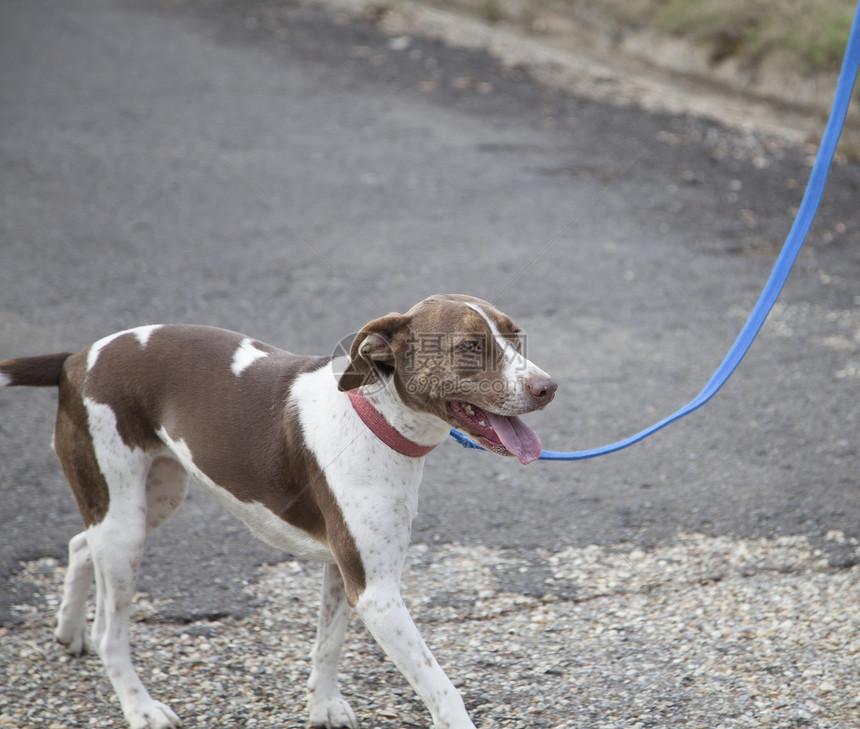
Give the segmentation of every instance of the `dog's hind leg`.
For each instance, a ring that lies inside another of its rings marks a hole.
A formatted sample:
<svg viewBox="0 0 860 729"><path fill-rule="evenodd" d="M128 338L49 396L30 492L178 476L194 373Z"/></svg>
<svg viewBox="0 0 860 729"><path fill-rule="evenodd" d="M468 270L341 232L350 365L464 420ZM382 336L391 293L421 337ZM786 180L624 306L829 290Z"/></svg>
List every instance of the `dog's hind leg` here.
<svg viewBox="0 0 860 729"><path fill-rule="evenodd" d="M88 536L95 572L97 590L95 619L93 626L92 637L108 676L120 701L125 716L132 729L165 729L178 726L179 720L169 707L151 698L132 665L129 640L129 622L137 576L142 557L146 530L146 501L144 485L145 469L141 467L128 474L129 481L118 488L112 483L110 509L102 522L90 528Z"/></svg>
<svg viewBox="0 0 860 729"><path fill-rule="evenodd" d="M140 680L132 664L129 641L129 622L138 571L142 559L145 538L148 530L156 525L148 524L148 502L147 479L154 457L140 449L127 446L118 433L114 413L108 406L87 401L90 427L99 468L109 487L111 501L103 519L88 528L87 537L96 579L96 612L92 634L93 640L131 729L168 729L179 725L179 719L170 708L152 698Z"/></svg>
<svg viewBox="0 0 860 729"><path fill-rule="evenodd" d="M55 636L69 654L79 655L85 652L95 653L95 649L88 635L86 625L86 601L88 590L94 579L94 570L87 538L86 530L74 536L69 543L69 560L68 569L64 580L63 595L57 615L57 625Z"/></svg>
<svg viewBox="0 0 860 729"><path fill-rule="evenodd" d="M86 628L86 600L89 588L94 579L94 570L86 530L74 536L69 543L69 561L64 583L62 600L57 615L57 625L55 636L69 654L97 653ZM188 475L179 463L170 457L162 456L155 459L149 469L146 481L147 507L147 520L146 529L147 535L174 514L184 499L188 485Z"/></svg>
<svg viewBox="0 0 860 729"><path fill-rule="evenodd" d="M338 565L331 564L325 566L317 636L311 655L312 666L308 686L309 719L311 726L329 729L344 727L356 729L358 725L354 712L341 695L337 683L337 669L344 637L351 609L347 602L342 578Z"/></svg>
<svg viewBox="0 0 860 729"><path fill-rule="evenodd" d="M121 505L112 498L111 508L103 521L89 530L88 536L95 572L97 590L95 619L93 626L93 639L108 676L116 692L127 720L132 729L166 729L179 725L178 717L166 706L152 699L132 665L129 640L129 621L138 570L142 558L145 535L145 508L143 498L136 504L129 498ZM144 492L142 487L137 489L142 498Z"/></svg>

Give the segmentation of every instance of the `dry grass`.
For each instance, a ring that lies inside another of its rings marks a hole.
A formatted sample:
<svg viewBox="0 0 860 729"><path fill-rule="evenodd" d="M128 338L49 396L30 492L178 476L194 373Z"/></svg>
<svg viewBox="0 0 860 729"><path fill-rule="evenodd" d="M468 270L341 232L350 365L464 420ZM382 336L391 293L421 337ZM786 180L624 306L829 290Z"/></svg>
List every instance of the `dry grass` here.
<svg viewBox="0 0 860 729"><path fill-rule="evenodd" d="M491 22L505 21L532 29L548 16L563 16L574 20L588 30L610 38L645 31L683 39L691 45L705 50L710 61L715 65L731 58L749 70L767 63L772 69L804 76L839 70L856 4L854 0L434 0L441 5L455 5L480 15Z"/></svg>
<svg viewBox="0 0 860 729"><path fill-rule="evenodd" d="M712 62L717 63L731 57L738 59L745 65L757 65L769 58L778 58L785 70L802 74L839 70L855 8L855 0L692 0L562 0L572 11L582 10L609 24L636 29L648 28L684 38L694 44L707 46Z"/></svg>

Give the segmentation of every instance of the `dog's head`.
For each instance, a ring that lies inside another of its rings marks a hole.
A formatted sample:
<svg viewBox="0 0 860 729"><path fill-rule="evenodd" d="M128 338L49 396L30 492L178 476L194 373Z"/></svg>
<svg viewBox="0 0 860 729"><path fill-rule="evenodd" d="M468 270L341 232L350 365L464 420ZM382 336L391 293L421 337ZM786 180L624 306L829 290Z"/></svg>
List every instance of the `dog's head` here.
<svg viewBox="0 0 860 729"><path fill-rule="evenodd" d="M434 295L420 302L405 314L392 313L368 323L353 340L350 351L350 361L339 381L341 391L376 383L395 387L400 398L408 407L432 414L472 436L486 448L500 454L515 455L525 464L540 456L541 445L537 434L516 416L543 408L553 399L557 385L548 374L529 361L524 352L524 335L511 319L487 302L463 295Z"/></svg>

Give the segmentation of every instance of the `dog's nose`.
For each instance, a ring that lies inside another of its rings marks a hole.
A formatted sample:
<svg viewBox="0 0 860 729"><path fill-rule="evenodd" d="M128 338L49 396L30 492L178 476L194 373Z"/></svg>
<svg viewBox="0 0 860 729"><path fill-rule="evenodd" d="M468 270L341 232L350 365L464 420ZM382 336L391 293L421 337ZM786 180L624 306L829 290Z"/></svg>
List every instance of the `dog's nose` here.
<svg viewBox="0 0 860 729"><path fill-rule="evenodd" d="M532 397L537 401L539 405L544 406L552 400L559 385L551 378L538 378L527 383L527 388Z"/></svg>

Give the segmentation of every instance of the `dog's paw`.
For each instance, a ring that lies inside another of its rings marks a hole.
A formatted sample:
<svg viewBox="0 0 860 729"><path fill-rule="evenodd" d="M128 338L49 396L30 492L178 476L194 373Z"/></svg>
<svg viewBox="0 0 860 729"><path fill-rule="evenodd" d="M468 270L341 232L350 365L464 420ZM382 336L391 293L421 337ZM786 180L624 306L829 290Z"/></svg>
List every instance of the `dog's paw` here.
<svg viewBox="0 0 860 729"><path fill-rule="evenodd" d="M324 701L314 702L310 709L310 726L315 727L323 727L327 729L358 729L358 723L355 715L349 704L339 695Z"/></svg>
<svg viewBox="0 0 860 729"><path fill-rule="evenodd" d="M58 625L54 633L56 640L63 645L65 652L74 656L79 656L85 653L95 654L96 651L85 625L70 628Z"/></svg>
<svg viewBox="0 0 860 729"><path fill-rule="evenodd" d="M150 699L125 712L126 718L131 729L177 729L181 723L179 718L166 704Z"/></svg>

